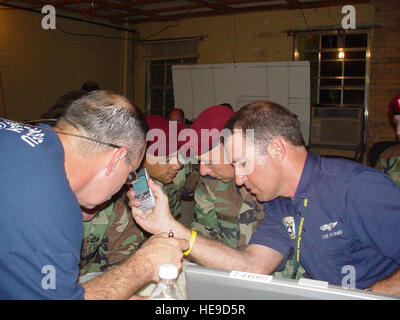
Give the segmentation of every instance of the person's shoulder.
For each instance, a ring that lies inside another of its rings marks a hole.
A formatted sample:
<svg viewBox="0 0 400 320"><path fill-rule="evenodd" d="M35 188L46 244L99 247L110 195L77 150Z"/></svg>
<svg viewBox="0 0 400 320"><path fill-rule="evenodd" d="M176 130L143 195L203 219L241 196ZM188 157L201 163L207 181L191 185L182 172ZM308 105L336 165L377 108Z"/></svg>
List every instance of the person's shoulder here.
<svg viewBox="0 0 400 320"><path fill-rule="evenodd" d="M365 174L375 174L379 172L375 169L362 164L354 160L338 157L320 157L321 161L319 167L319 171L322 176L328 176L332 178L336 177L337 178L348 180L358 176L361 176Z"/></svg>
<svg viewBox="0 0 400 320"><path fill-rule="evenodd" d="M236 192L236 187L235 183L233 189L232 186L232 181L226 182L222 182L224 181L205 175L207 176L202 176L199 181L199 184L203 185L208 191L210 193L215 194L216 192L223 191L227 191L231 190L232 192Z"/></svg>
<svg viewBox="0 0 400 320"><path fill-rule="evenodd" d="M51 164L56 162L59 160L63 162L64 154L64 150L60 141L57 135L50 126L31 127L18 123L6 120L0 120L0 141L3 151L12 150L12 153L8 153L8 158L16 157L16 161L19 161L18 158L22 160L22 156L24 157L23 161L45 166L47 164Z"/></svg>

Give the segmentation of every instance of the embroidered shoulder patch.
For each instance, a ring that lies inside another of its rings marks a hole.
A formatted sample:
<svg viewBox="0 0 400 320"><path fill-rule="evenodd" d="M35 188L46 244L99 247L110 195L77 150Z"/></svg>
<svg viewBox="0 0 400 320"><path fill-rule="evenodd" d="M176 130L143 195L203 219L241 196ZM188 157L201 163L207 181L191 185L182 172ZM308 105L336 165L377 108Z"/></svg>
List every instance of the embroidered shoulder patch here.
<svg viewBox="0 0 400 320"><path fill-rule="evenodd" d="M295 239L296 237L295 222L293 217L291 216L287 216L289 217L284 217L282 220L282 222L284 225L287 231L290 238L291 239Z"/></svg>

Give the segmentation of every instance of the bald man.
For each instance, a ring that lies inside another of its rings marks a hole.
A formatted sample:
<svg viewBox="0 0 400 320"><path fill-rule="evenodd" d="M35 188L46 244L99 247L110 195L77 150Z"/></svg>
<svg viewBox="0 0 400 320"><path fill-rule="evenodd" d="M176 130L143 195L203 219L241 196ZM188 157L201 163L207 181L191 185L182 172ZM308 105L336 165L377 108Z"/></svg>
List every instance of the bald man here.
<svg viewBox="0 0 400 320"><path fill-rule="evenodd" d="M176 108L171 111L169 116L169 120L176 121L180 124L185 125L186 120L185 117L184 111L181 109Z"/></svg>

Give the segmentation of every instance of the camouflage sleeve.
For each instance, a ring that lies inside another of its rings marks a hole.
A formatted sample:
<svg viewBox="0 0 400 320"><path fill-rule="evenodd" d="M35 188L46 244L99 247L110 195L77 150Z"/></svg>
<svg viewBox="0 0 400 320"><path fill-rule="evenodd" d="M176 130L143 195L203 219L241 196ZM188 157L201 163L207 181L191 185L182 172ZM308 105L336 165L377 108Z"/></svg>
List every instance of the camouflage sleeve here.
<svg viewBox="0 0 400 320"><path fill-rule="evenodd" d="M180 190L176 188L176 186L171 183L170 184L162 186L163 192L167 195L170 209L172 215L176 218L180 215L181 211L181 194Z"/></svg>
<svg viewBox="0 0 400 320"><path fill-rule="evenodd" d="M395 183L400 187L400 144L396 144L384 151L380 156L376 164L375 168L381 171L390 176Z"/></svg>
<svg viewBox="0 0 400 320"><path fill-rule="evenodd" d="M113 209L115 213L113 221L110 221L110 225L107 229L101 246L99 250L99 255L105 263L103 265L100 269L101 272L124 261L135 252L145 240L145 236L141 230L136 224L133 219L130 209L126 203L121 201L115 204L121 206L122 208Z"/></svg>
<svg viewBox="0 0 400 320"><path fill-rule="evenodd" d="M81 267L80 275L93 272L102 272L124 261L136 251L145 240L145 236L141 230L136 224L133 219L128 204L125 202L126 196L119 199L112 205L105 209L107 211L108 221L105 232L96 249L90 256L90 261L86 261L86 265ZM82 263L82 254L81 256L81 265Z"/></svg>
<svg viewBox="0 0 400 320"><path fill-rule="evenodd" d="M283 270L277 271L276 271L272 274L275 278L282 279L291 279L293 273L294 267L293 257L293 253L286 259ZM304 268L300 263L298 269L296 273L295 279L300 279L305 277L309 277L306 272Z"/></svg>
<svg viewBox="0 0 400 320"><path fill-rule="evenodd" d="M218 233L219 235L219 224L217 215L215 207L215 195L212 194L207 187L204 178L201 177L198 183L195 193L194 197L195 203L194 208L195 214L194 221L191 225L192 229L197 231L200 234L207 238L215 240L219 240Z"/></svg>
<svg viewBox="0 0 400 320"><path fill-rule="evenodd" d="M171 183L164 185L157 181L155 182L160 186L161 186L164 192L168 198L170 210L172 215L177 219L181 213L181 207L182 193L184 189L186 178L189 174L189 166L185 165L179 170L176 176Z"/></svg>

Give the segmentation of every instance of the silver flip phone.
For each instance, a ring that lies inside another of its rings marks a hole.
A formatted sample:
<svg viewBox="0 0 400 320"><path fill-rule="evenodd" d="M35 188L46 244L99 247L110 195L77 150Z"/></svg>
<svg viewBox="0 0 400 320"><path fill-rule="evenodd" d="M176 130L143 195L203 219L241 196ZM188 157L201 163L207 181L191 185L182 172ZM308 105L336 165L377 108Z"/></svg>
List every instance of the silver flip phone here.
<svg viewBox="0 0 400 320"><path fill-rule="evenodd" d="M142 168L141 170L137 172L137 176L138 178L137 180L133 182L132 187L134 189L135 193L135 199L140 200L141 204L139 208L146 211L150 209L155 205L155 201L154 196L148 185L147 181L149 177L146 168Z"/></svg>

